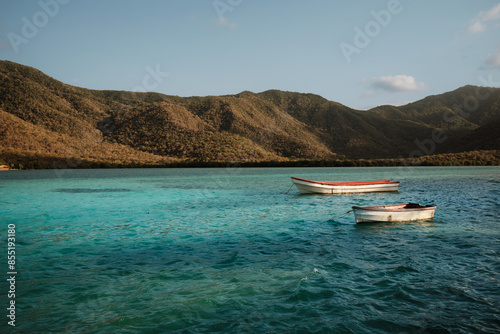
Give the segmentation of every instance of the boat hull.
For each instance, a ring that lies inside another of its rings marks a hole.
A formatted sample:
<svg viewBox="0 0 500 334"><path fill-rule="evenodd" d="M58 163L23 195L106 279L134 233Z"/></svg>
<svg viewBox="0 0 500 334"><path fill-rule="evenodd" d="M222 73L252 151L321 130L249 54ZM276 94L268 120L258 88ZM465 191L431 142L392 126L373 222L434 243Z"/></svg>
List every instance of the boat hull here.
<svg viewBox="0 0 500 334"><path fill-rule="evenodd" d="M356 221L356 223L390 222L403 221L425 220L433 218L436 207L434 206L421 206L417 204L409 203L405 204L388 206L366 207L360 207L354 206L352 207Z"/></svg>
<svg viewBox="0 0 500 334"><path fill-rule="evenodd" d="M292 177L292 181L297 187L302 194L337 194L358 193L381 192L394 192L399 190L399 181L377 181L355 182L323 182L313 181Z"/></svg>

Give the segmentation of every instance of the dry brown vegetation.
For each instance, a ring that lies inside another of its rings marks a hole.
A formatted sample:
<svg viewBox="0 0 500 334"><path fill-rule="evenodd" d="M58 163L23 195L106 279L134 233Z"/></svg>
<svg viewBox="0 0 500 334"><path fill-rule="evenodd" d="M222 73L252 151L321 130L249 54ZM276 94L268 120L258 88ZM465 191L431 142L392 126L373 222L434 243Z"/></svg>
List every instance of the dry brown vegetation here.
<svg viewBox="0 0 500 334"><path fill-rule="evenodd" d="M500 89L482 89L482 93L489 92L488 98L481 101L472 112L460 112L455 108L477 92L478 87L467 86L448 93L430 97L402 107L383 106L366 111L355 110L313 94L303 94L273 90L260 93L243 92L237 95L184 98L153 93L138 93L118 91L98 91L79 88L64 84L47 76L36 69L0 60L0 163L4 162L14 167L32 168L119 167L135 166L224 165L230 161L246 165L311 165L356 166L401 165L403 157L415 157L403 160L409 164L439 165L448 164L498 164L500 108ZM422 150L415 141L431 140L434 129L441 129L447 140L430 144L431 152L414 155L415 151Z"/></svg>

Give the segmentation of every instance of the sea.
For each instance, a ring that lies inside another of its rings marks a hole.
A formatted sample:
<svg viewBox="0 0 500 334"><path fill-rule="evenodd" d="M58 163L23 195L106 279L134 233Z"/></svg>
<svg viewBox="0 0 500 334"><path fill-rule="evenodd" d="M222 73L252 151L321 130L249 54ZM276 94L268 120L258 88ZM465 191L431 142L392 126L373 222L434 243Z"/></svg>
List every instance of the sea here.
<svg viewBox="0 0 500 334"><path fill-rule="evenodd" d="M354 168L242 168L232 165L225 168L46 170L0 172L0 298L0 333L500 333L500 167L376 167ZM290 176L323 181L401 180L399 192L343 195L301 195L291 181ZM350 207L407 203L437 206L434 219L422 221L356 224Z"/></svg>

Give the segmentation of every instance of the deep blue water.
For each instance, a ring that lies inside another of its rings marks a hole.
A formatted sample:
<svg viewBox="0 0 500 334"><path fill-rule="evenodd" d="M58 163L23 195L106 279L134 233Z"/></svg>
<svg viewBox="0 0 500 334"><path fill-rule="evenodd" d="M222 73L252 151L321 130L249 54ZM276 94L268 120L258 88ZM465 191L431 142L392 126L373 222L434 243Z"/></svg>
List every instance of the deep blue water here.
<svg viewBox="0 0 500 334"><path fill-rule="evenodd" d="M7 325L8 285L4 278L0 285L1 317L0 332L39 333L204 333L212 332L255 333L500 333L500 167L394 167L390 168L265 168L73 170L45 171L12 171L0 173L0 260L3 276L7 279L7 225L16 225L16 328ZM429 221L356 225L352 213L345 213L354 205L398 204L407 202L437 205L435 218ZM388 179L401 181L400 192L344 195L299 195L289 176L328 181L348 181Z"/></svg>

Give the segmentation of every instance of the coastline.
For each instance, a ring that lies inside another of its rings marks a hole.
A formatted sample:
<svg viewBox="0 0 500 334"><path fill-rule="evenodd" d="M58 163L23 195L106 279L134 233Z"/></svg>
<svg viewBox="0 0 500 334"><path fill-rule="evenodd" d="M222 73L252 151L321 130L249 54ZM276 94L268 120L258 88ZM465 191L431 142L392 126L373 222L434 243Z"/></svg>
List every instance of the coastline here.
<svg viewBox="0 0 500 334"><path fill-rule="evenodd" d="M194 161L162 162L145 162L97 161L82 159L67 159L39 160L23 159L22 162L18 162L12 163L10 169L1 171L36 170L67 169L91 169L126 168L235 168L239 167L244 168L258 167L256 168L293 167L402 167L437 166L448 167L471 166L500 166L500 159L481 160L465 159L449 160L427 159L376 159L370 160L364 159L326 160L300 160L278 161L254 161L238 162L210 161Z"/></svg>

